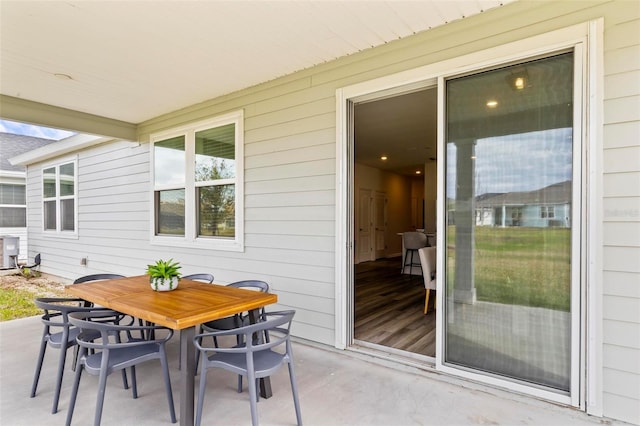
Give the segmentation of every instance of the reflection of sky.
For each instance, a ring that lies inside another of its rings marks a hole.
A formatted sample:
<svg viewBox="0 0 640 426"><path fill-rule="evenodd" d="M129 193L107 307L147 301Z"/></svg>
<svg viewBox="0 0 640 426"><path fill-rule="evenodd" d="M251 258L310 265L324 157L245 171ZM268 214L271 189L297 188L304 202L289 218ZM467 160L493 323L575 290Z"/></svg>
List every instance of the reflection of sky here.
<svg viewBox="0 0 640 426"><path fill-rule="evenodd" d="M185 169L185 155L184 151L163 147L156 145L154 151L154 157L155 185L184 185Z"/></svg>
<svg viewBox="0 0 640 426"><path fill-rule="evenodd" d="M476 170L475 195L521 191L529 191L542 188L555 183L571 180L572 174L572 128L563 128L520 134L487 138L478 140L475 148ZM456 157L455 143L448 143L447 148L447 196L451 198L455 197L456 179L455 173Z"/></svg>

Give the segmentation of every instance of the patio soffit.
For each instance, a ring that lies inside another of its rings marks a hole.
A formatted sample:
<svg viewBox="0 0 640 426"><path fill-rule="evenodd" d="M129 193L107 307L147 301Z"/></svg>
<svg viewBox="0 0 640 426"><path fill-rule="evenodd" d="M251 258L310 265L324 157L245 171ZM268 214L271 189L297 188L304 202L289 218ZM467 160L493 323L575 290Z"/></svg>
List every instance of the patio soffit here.
<svg viewBox="0 0 640 426"><path fill-rule="evenodd" d="M139 123L186 107L401 38L496 8L515 0L421 1L157 1L95 2L91 1L15 1L3 0L0 6L0 94L11 99L27 101L89 116L113 120L120 127ZM39 120L37 111L30 117L12 117L0 110L1 118L26 119L35 124L49 124Z"/></svg>

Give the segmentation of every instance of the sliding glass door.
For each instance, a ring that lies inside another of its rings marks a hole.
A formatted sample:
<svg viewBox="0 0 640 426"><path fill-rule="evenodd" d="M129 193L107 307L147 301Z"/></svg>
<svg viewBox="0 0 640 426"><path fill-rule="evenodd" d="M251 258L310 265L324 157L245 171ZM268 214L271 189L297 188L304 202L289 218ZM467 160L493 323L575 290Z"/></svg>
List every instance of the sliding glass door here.
<svg viewBox="0 0 640 426"><path fill-rule="evenodd" d="M574 210L579 209L574 195L579 189L579 179L573 179L580 162L575 157L575 145L579 143L580 135L575 135L574 74L574 52L568 52L445 80L446 212L443 260L446 265L444 279L444 364L452 367L568 395L572 388L573 339L579 331L574 328L576 280L575 268L579 269L575 233L579 233L579 226L574 221Z"/></svg>

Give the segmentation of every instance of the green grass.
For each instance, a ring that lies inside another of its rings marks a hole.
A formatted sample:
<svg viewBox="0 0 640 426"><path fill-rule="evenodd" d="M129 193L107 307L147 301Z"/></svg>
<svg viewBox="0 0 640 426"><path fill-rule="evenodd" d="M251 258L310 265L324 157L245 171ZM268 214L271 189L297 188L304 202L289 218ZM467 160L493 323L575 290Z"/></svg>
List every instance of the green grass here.
<svg viewBox="0 0 640 426"><path fill-rule="evenodd" d="M474 231L474 278L478 300L510 304L540 307L566 311L570 311L570 246L571 234L569 229L549 228L516 228L476 227ZM448 227L448 288L453 287L455 268L455 227Z"/></svg>
<svg viewBox="0 0 640 426"><path fill-rule="evenodd" d="M0 293L0 321L6 321L14 319L37 315L41 314L42 310L36 307L33 301L39 295L34 295L34 293L29 291L16 289L3 289Z"/></svg>

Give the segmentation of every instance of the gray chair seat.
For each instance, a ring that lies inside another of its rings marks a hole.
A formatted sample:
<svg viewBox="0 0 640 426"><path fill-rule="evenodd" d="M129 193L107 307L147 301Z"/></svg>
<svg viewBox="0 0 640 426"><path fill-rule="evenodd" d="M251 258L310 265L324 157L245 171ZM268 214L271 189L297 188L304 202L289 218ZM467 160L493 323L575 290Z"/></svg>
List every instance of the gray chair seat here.
<svg viewBox="0 0 640 426"><path fill-rule="evenodd" d="M161 364L170 414L171 422L175 423L176 419L165 344L173 335L173 330L159 326L120 325L101 321L111 315L117 315L116 311L104 310L97 312L74 312L69 314L69 322L82 331L78 336L76 340L81 349L78 358L66 424L70 425L72 419L82 372L86 370L89 374L99 376L99 388L97 394L96 409L94 417L94 425L99 425L102 417L107 378L111 373L129 368L131 373L132 393L134 399L138 398L136 373L135 366L148 361L159 360ZM168 334L164 338L152 340L146 340L130 337L135 334L148 335L150 331L166 330ZM101 339L88 339L97 332ZM89 352L94 349L94 353Z"/></svg>
<svg viewBox="0 0 640 426"><path fill-rule="evenodd" d="M84 300L77 298L38 298L34 300L36 306L44 311L41 319L44 326L30 397L36 397L37 390L47 347L51 347L55 349L60 349L58 360L58 368L56 376L52 414L57 413L66 358L66 350L77 345L76 338L81 331L71 325L68 317L71 312L88 312L98 309L96 308L83 306ZM100 336L95 333L86 335L88 339L94 339ZM122 376L126 387L126 376Z"/></svg>
<svg viewBox="0 0 640 426"><path fill-rule="evenodd" d="M297 423L301 425L302 421L298 397L290 335L291 323L296 311L289 310L262 314L259 322L231 330L223 330L196 335L193 340L196 347L203 357L200 372L200 380L196 416L196 424L200 426L202 419L202 412L208 369L219 368L247 377L252 424L258 425L257 401L258 396L256 379L272 376L284 363L288 366ZM235 336L240 343L232 347L225 347L205 346L203 342L205 337L221 337L224 336ZM268 340L262 337L268 335Z"/></svg>

